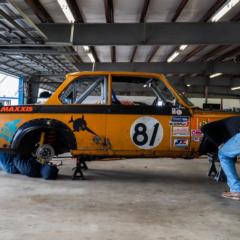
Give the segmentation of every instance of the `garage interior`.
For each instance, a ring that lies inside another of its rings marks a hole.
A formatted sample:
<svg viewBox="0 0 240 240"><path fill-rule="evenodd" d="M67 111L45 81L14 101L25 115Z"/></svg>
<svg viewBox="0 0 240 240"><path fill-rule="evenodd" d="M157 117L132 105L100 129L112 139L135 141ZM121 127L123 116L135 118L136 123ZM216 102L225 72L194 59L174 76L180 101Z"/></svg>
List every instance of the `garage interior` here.
<svg viewBox="0 0 240 240"><path fill-rule="evenodd" d="M240 33L239 29L240 11L240 0L235 0L56 0L1 0L0 5L0 73L19 78L18 104L32 104L39 103L39 88L53 93L64 80L66 74L81 71L118 71L163 73L174 87L200 108L223 110L227 112L240 112ZM71 181L73 163L72 159L64 159L60 171L60 175L58 181L46 181L17 175L12 176L0 171L0 238L5 240L28 239L72 239L76 237L83 239L160 239L190 240L199 239L239 239L240 208L239 203L221 198L221 194L227 187L225 182L217 182L207 176L209 165L208 158L204 156L198 159L131 159L108 162L102 161L90 162L86 181Z"/></svg>

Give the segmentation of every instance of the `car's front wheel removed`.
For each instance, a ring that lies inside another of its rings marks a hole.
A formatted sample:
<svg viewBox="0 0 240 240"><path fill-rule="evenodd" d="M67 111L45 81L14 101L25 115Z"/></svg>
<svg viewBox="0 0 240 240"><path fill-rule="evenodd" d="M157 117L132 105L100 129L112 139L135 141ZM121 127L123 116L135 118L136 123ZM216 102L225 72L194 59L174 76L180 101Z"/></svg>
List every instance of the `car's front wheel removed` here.
<svg viewBox="0 0 240 240"><path fill-rule="evenodd" d="M50 161L53 156L62 154L77 149L77 144L75 136L71 128L70 128L64 123L58 120L54 119L47 119L35 119L25 123L18 129L13 138L11 144L11 148L16 154L32 156L36 157L45 161Z"/></svg>
<svg viewBox="0 0 240 240"><path fill-rule="evenodd" d="M58 155L62 153L67 152L70 150L68 143L68 139L59 132L51 129L37 129L39 130L32 131L23 137L19 146L17 152L22 155L27 155L35 157L41 163L50 162L55 155Z"/></svg>
<svg viewBox="0 0 240 240"><path fill-rule="evenodd" d="M56 146L57 136L56 132L50 129L47 131L42 131L40 132L39 141L36 145L35 153L34 154L36 158L39 162L43 164L51 161L55 154L54 146Z"/></svg>

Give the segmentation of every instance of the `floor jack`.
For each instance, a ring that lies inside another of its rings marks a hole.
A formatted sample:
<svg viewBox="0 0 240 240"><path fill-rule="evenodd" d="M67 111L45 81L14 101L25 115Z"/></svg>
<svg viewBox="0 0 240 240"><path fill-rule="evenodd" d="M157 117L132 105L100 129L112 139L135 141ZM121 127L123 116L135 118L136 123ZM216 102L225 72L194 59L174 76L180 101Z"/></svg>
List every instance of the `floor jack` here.
<svg viewBox="0 0 240 240"><path fill-rule="evenodd" d="M88 167L86 163L87 157L83 156L80 156L76 158L76 167L72 169L74 172L72 178L72 180L76 180L78 179L85 180L84 173L83 175L83 170L88 170Z"/></svg>

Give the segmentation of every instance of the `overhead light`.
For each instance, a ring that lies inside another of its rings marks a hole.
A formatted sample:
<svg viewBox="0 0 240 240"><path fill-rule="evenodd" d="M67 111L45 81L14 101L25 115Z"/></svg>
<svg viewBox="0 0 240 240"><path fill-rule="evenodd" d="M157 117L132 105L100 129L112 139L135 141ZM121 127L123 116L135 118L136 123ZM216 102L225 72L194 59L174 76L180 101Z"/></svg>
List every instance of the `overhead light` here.
<svg viewBox="0 0 240 240"><path fill-rule="evenodd" d="M68 22L72 23L75 22L75 19L70 9L66 0L57 0L66 17L68 21Z"/></svg>
<svg viewBox="0 0 240 240"><path fill-rule="evenodd" d="M240 88L240 86L236 87L232 87L231 90L235 91L233 90L239 90Z"/></svg>
<svg viewBox="0 0 240 240"><path fill-rule="evenodd" d="M188 84L185 86L190 87L191 87L191 84Z"/></svg>
<svg viewBox="0 0 240 240"><path fill-rule="evenodd" d="M87 52L91 51L90 50L89 46L83 46L84 50Z"/></svg>
<svg viewBox="0 0 240 240"><path fill-rule="evenodd" d="M213 78L217 77L223 74L221 73L214 73L216 74L212 74L208 77Z"/></svg>
<svg viewBox="0 0 240 240"><path fill-rule="evenodd" d="M184 50L189 46L187 45L181 45L179 48L179 50L183 51Z"/></svg>
<svg viewBox="0 0 240 240"><path fill-rule="evenodd" d="M95 59L92 53L90 52L87 54L90 59L92 63L95 63Z"/></svg>
<svg viewBox="0 0 240 240"><path fill-rule="evenodd" d="M167 62L172 62L179 54L178 50L177 52L176 50L167 60Z"/></svg>
<svg viewBox="0 0 240 240"><path fill-rule="evenodd" d="M218 21L227 13L238 3L240 2L240 0L231 0L227 1L227 3L215 13L211 19L211 22L216 22Z"/></svg>

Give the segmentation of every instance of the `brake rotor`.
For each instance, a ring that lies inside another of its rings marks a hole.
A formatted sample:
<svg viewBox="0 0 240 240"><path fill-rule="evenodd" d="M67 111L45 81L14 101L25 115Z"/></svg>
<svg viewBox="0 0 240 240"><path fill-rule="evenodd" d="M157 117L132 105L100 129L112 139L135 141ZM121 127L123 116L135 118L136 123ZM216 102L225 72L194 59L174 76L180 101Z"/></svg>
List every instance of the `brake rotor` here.
<svg viewBox="0 0 240 240"><path fill-rule="evenodd" d="M52 146L47 144L45 144L40 146L39 146L36 151L36 155L37 159L40 163L44 163L49 162L51 161L55 154L55 152Z"/></svg>

